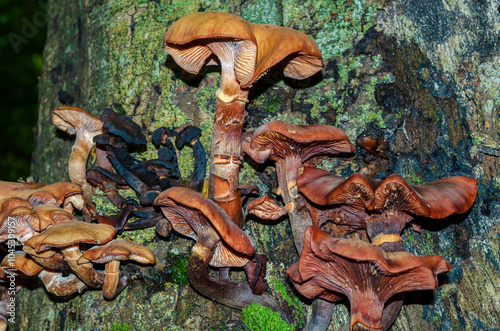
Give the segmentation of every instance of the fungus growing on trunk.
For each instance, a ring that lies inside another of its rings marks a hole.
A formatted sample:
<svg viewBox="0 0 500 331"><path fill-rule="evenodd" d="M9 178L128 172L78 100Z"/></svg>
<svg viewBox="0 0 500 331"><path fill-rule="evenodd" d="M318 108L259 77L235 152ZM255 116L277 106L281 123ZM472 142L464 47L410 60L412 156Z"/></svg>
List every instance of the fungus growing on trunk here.
<svg viewBox="0 0 500 331"><path fill-rule="evenodd" d="M132 260L139 263L146 264L156 264L154 253L148 248L142 245L123 240L113 240L102 246L95 246L83 253L76 263L81 264L85 264L91 262L101 264L105 264L105 277L102 289L104 298L111 300L119 294L129 282L128 276L120 278L120 261L127 260ZM120 283L125 286L119 287Z"/></svg>
<svg viewBox="0 0 500 331"><path fill-rule="evenodd" d="M101 121L96 117L77 107L62 106L53 110L53 115L52 120L55 126L59 129L66 132L71 135L76 135L76 139L71 152L68 164L68 168L70 180L78 185L82 186L87 205L92 205L91 198L93 194L93 188L87 183L85 175L88 156L94 145L93 141L93 137L103 133L103 127Z"/></svg>
<svg viewBox="0 0 500 331"><path fill-rule="evenodd" d="M290 267L287 272L294 285L301 294L309 298L320 298L330 301L340 300L344 295L349 298L351 310L351 330L382 330L381 318L385 302L394 294L409 291L436 289L438 285L437 275L451 271L451 264L439 256L435 255L418 257L412 254L404 252L384 252L381 248L360 240L350 239L333 238L317 228L309 227L306 232L305 245L298 262Z"/></svg>
<svg viewBox="0 0 500 331"><path fill-rule="evenodd" d="M315 156L329 154L344 154L353 152L354 148L346 134L336 127L323 125L312 125L304 126L291 124L281 121L272 121L261 126L251 134L247 136L243 146L244 152L257 162L262 163L269 159L275 162L280 194L286 206L292 202L294 207L289 215L294 241L298 252L302 251L303 237L306 228L312 224L311 217L305 206L305 200L298 194L297 181L302 163Z"/></svg>
<svg viewBox="0 0 500 331"><path fill-rule="evenodd" d="M214 195L215 190L215 175L228 181L228 192L219 195L237 199L234 193L238 188L238 180L239 166L242 161L241 140L242 130L245 119L245 107L251 85L273 66L282 65L285 76L297 79L303 79L319 71L323 66L321 54L315 42L303 33L286 28L268 25L251 24L241 18L231 14L219 12L197 12L186 16L175 22L168 30L164 38L164 49L173 57L177 64L190 73L197 74L203 65L221 64L221 85L217 92L217 102L213 130L210 160L209 197L218 203ZM235 223L243 227L241 207L223 200L225 206L235 210L226 210Z"/></svg>
<svg viewBox="0 0 500 331"><path fill-rule="evenodd" d="M66 261L76 275L89 286L98 288L103 284L104 278L104 274L95 270L91 263L83 264L78 264L77 261L81 255L79 244L94 244L101 245L106 243L112 239L116 233L115 228L109 225L103 224L92 224L76 221L66 221L52 226L39 235L31 237L24 245L29 246L38 252L53 248L60 248Z"/></svg>
<svg viewBox="0 0 500 331"><path fill-rule="evenodd" d="M249 285L210 277L208 266L219 267L241 267L246 265L251 259L255 252L254 244L250 237L231 221L223 209L212 201L193 191L186 188L172 188L161 193L155 201L154 204L161 208L164 215L170 222L176 232L196 240L188 264L188 277L192 286L203 295L232 308L241 309L252 302L256 302L284 315L276 301L270 296L266 294L258 295L253 294Z"/></svg>
<svg viewBox="0 0 500 331"><path fill-rule="evenodd" d="M70 295L74 293L82 293L88 286L83 282L76 276L73 274L64 277L62 273L58 272L51 271L44 269L38 275L48 292L58 296L65 296Z"/></svg>

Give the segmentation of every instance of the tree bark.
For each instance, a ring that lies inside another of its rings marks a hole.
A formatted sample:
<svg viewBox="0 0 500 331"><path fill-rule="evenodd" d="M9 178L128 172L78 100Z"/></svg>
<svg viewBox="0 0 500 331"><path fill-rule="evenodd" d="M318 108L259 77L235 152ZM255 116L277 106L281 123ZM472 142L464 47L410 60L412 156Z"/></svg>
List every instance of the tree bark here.
<svg viewBox="0 0 500 331"><path fill-rule="evenodd" d="M403 234L405 250L418 255L439 254L452 263L453 269L441 282L440 288L434 292L410 293L392 330L465 330L494 328L500 324L499 278L500 190L500 53L500 9L495 1L443 0L362 1L358 0L318 1L274 0L201 2L192 0L174 1L119 1L49 2L48 35L40 84L40 103L33 173L36 180L47 184L68 178L67 166L72 140L55 129L51 122L51 110L61 104L57 96L62 89L74 98L73 106L79 106L98 116L106 106L127 114L149 134L160 126L179 126L189 121L203 129L202 144L209 150L219 74L207 71L197 76L183 72L161 48L164 31L180 17L197 10L232 12L252 22L282 25L305 32L316 40L324 56L325 70L305 82L291 81L273 73L261 79L251 91L245 131L273 119L280 119L297 124L332 124L344 129L353 143L360 134L373 134L388 141L387 159L369 154L359 147L355 157L323 159L320 164L321 168L346 176L363 168L381 179L396 172L412 183L424 183L455 175L473 176L479 183L478 198L469 214L438 221L423 221L421 234L408 227ZM40 285L22 289L16 296L17 314L12 329L31 329L35 325L47 330L99 329L110 330L117 325L128 325L132 330L243 328L238 312L204 298L176 276L176 267L187 255L194 242L175 236L160 240L150 228L125 235L153 249L158 261L156 267L122 266L122 274L132 276L131 284L114 301L106 302L99 291L90 291L65 299L47 294ZM258 253L267 254L271 260L270 277L287 284L284 271L297 260L288 221L271 226L254 221L247 222L246 230L255 240ZM244 164L239 182L254 185L271 196L276 188L274 169ZM336 305L329 330L335 330L348 320L348 309L342 305ZM186 179L192 168L190 150L184 149L180 156L181 172ZM98 212L108 215L113 209L105 198L97 200ZM151 148L139 155L147 159L156 157L156 151ZM303 309L310 313L310 306L302 302Z"/></svg>

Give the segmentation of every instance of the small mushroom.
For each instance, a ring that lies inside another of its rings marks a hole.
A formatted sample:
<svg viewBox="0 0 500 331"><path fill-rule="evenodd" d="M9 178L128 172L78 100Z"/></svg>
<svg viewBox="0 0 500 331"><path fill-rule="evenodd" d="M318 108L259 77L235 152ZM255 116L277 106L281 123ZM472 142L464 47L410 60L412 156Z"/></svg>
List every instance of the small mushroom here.
<svg viewBox="0 0 500 331"><path fill-rule="evenodd" d="M78 264L77 261L80 258L81 254L79 245L84 243L101 245L106 243L112 239L116 233L115 228L109 225L103 224L92 224L76 221L66 221L52 226L40 234L31 238L25 242L25 246L31 246L37 253L52 248L60 248L66 261L76 275L89 286L98 288L103 284L104 278L103 274L95 270L91 264Z"/></svg>
<svg viewBox="0 0 500 331"><path fill-rule="evenodd" d="M76 139L71 152L68 164L69 176L71 181L82 186L87 204L91 204L91 199L93 191L91 187L87 182L85 177L86 167L88 156L94 145L93 140L93 136L103 133L103 127L101 121L96 117L86 112L82 109L77 107L62 106L53 110L53 115L52 120L54 124L59 129L66 132L71 135L76 135Z"/></svg>
<svg viewBox="0 0 500 331"><path fill-rule="evenodd" d="M155 264L156 262L153 252L148 248L142 245L123 240L113 240L102 246L95 246L82 254L77 263L80 264L85 264L91 262L101 264L105 264L105 277L102 289L104 298L111 300L118 295L123 288L117 291L120 283L120 261L127 260L131 260L143 264Z"/></svg>
<svg viewBox="0 0 500 331"><path fill-rule="evenodd" d="M299 253L302 249L302 242L305 229L313 223L307 210L303 198L298 194L297 183L299 170L304 162L317 155L349 153L354 152L354 147L345 133L336 127L323 125L312 125L306 126L290 124L282 121L271 121L259 127L251 136L247 136L243 146L245 152L257 162L262 163L269 159L275 162L280 194L286 205L293 203L294 207L293 211L289 213L289 217L296 248Z"/></svg>
<svg viewBox="0 0 500 331"><path fill-rule="evenodd" d="M382 330L381 318L385 302L394 294L408 291L436 289L438 285L437 275L451 271L451 264L439 256L435 255L419 257L405 252L385 252L377 246L355 239L333 238L317 228L311 227L306 230L305 244L299 260L286 271L297 290L303 295L309 298L319 297L329 301L338 301L345 295L349 298L351 310L351 330Z"/></svg>
<svg viewBox="0 0 500 331"><path fill-rule="evenodd" d="M116 206L120 208L125 200L119 193L117 189L123 189L128 187L127 183L121 176L103 168L99 167L94 167L87 170L86 175L87 180L92 186L97 187L104 192L111 202Z"/></svg>
<svg viewBox="0 0 500 331"><path fill-rule="evenodd" d="M250 237L231 221L223 209L212 201L189 189L177 187L164 191L159 195L154 204L161 208L164 215L171 223L174 230L179 233L196 240L188 264L188 277L192 286L202 294L229 307L240 309L254 301L281 313L286 317L275 300L267 294L255 295L249 285L210 277L208 266L218 267L245 266L251 259L255 252L254 244Z"/></svg>
<svg viewBox="0 0 500 331"><path fill-rule="evenodd" d="M38 264L25 253L20 251L16 251L11 255L5 256L0 265L0 267L4 268L7 273L12 273L12 269L16 270L22 273L27 276L34 276L38 274L43 268L42 266Z"/></svg>

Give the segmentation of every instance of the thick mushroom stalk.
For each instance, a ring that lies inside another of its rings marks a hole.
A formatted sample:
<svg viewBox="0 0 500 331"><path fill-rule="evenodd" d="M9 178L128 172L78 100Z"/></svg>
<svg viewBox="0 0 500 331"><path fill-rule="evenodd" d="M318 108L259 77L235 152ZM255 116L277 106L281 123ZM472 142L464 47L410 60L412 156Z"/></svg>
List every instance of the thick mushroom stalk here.
<svg viewBox="0 0 500 331"><path fill-rule="evenodd" d="M317 297L330 301L338 301L345 295L349 298L351 309L351 330L382 330L381 320L385 302L395 294L408 291L436 289L438 285L437 275L451 271L451 264L438 255L418 257L406 252L397 252L387 253L377 246L355 239L332 238L318 228L310 227L306 232L306 240L299 261L288 269L287 273L295 286L300 293L309 298Z"/></svg>
<svg viewBox="0 0 500 331"><path fill-rule="evenodd" d="M54 272L46 270L42 270L38 275L45 287L47 291L55 295L60 296L65 296L70 295L74 293L81 293L88 287L80 279L73 274L67 276L63 276L63 274L58 272Z"/></svg>
<svg viewBox="0 0 500 331"><path fill-rule="evenodd" d="M316 155L350 153L354 151L354 147L344 132L336 127L323 125L312 125L306 126L294 125L281 121L272 121L263 125L251 134L246 135L243 145L244 152L257 162L263 163L268 159L275 161L278 183L278 190L285 205L292 205L293 209L288 213L297 252L302 252L304 233L307 227L313 225L311 217L306 207L305 201L299 194L297 184L301 164Z"/></svg>
<svg viewBox="0 0 500 331"><path fill-rule="evenodd" d="M190 73L197 74L204 64L216 64L216 56L221 67L221 85L217 93L217 101L214 122L210 158L209 197L219 203L213 193L221 189L216 187L215 176L228 181L228 191L220 195L225 197L224 208L235 208L226 212L241 219L232 219L236 224L243 225L242 214L235 209L242 209L235 203L228 203L228 199L235 200L238 187L239 166L242 160L241 138L245 115L245 105L251 85L272 67L279 63L283 64L285 76L297 79L305 79L320 70L323 65L320 52L315 42L304 34L290 29L276 26L252 24L234 15L226 13L202 13L198 12L186 16L180 19L169 28L164 38L164 49L173 57L177 64Z"/></svg>
<svg viewBox="0 0 500 331"><path fill-rule="evenodd" d="M208 267L241 267L246 265L251 259L255 252L254 244L250 237L231 221L223 209L212 201L193 191L185 188L172 188L161 193L153 203L161 208L163 213L170 222L174 231L198 241L193 248L188 265L188 275L191 285L202 294L216 301L233 308L240 309L253 302L257 302L268 307L286 317L275 300L267 294L255 295L248 284L235 283L225 279L215 279L209 275Z"/></svg>
<svg viewBox="0 0 500 331"><path fill-rule="evenodd" d="M79 243L96 244L100 245L106 243L112 239L116 233L116 229L110 225L102 224L92 224L76 221L68 221L56 224L50 227L42 233L36 236L31 237L24 245L29 246L37 252L41 252L53 248L60 248L64 257L66 262L77 276L90 287L100 288L104 281L104 274L95 270L91 263L80 264L76 263L82 254L79 247Z"/></svg>
<svg viewBox="0 0 500 331"><path fill-rule="evenodd" d="M78 184L83 188L85 197L87 202L91 202L93 191L92 187L87 183L85 175L88 156L94 145L93 140L94 136L102 133L103 127L99 118L89 114L82 109L77 107L69 107L66 106L53 109L53 122L59 129L72 135L76 135L76 139L71 152L68 165L69 175L71 181Z"/></svg>
<svg viewBox="0 0 500 331"><path fill-rule="evenodd" d="M123 240L114 240L102 246L96 246L86 251L78 260L78 264L88 264L89 262L105 264L105 277L102 289L103 295L107 300L111 300L125 288L129 281L128 277L120 277L120 261L125 260L131 260L145 264L154 264L156 261L153 252L148 248L144 246ZM122 286L119 286L121 281Z"/></svg>

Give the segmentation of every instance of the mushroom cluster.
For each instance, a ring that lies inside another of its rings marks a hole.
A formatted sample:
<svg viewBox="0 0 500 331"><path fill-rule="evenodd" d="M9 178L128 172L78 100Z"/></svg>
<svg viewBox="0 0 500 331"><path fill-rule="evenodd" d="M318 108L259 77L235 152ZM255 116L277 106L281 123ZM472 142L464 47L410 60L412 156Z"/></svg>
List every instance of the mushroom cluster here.
<svg viewBox="0 0 500 331"><path fill-rule="evenodd" d="M8 246L8 253L3 258L1 266L7 274L14 274L17 282L22 284L30 277L38 275L48 292L61 296L80 293L88 287L102 288L105 299L112 299L129 283L129 277L122 277L116 284L108 279L108 264L115 260L131 259L141 263L155 264L153 252L144 246L121 240L112 240L117 232L111 225L80 222L72 215L73 208L83 211L86 207L83 188L78 184L64 182L47 185L32 183L16 183L0 182L2 198L0 205L0 241ZM104 273L95 268L93 263L106 264L106 269ZM97 248L106 248L111 245L115 248L96 255ZM116 266L112 271L119 276L119 271ZM127 256L123 253L127 250L131 251Z"/></svg>
<svg viewBox="0 0 500 331"><path fill-rule="evenodd" d="M438 276L451 270L452 265L440 256L417 256L404 251L402 232L411 221L426 218L433 220L464 213L472 207L477 191L477 181L463 175L443 179L424 185L409 185L401 176L394 174L384 179L375 179L358 172L344 179L322 169L308 167L305 163L317 157L352 155L356 149L341 129L327 125L295 125L281 121L272 121L244 133L245 108L251 86L271 69L282 70L286 77L305 80L323 68L322 56L314 40L300 32L287 28L264 24L254 24L232 14L216 12L197 12L181 18L168 29L163 41L163 47L181 68L196 75L204 65L219 65L221 69L221 85L216 94L217 100L209 162L208 193L203 196L207 157L199 138L202 130L187 124L177 129L162 127L151 133L151 142L157 147L157 158L147 161L133 155L149 142L140 126L128 117L106 108L98 118L77 107L58 107L53 112L53 122L59 129L76 136L68 164L70 183L40 184L31 182L19 183L0 182L0 242L11 240L18 249L5 257L2 266L9 273L14 269L27 276L38 275L49 292L62 296L81 292L88 287L102 289L104 299L113 300L131 281L127 276L120 276L120 260L131 260L141 264L155 264L155 258L152 251L142 245L115 238L118 232L154 226L159 236L167 238L171 231L195 241L188 263L188 281L200 294L232 308L239 309L256 302L278 313L287 323L292 321L286 307L267 292L265 279L267 256L257 253L253 239L244 231L246 215L252 214L259 220L276 220L287 215L298 260L286 270L291 282L301 295L312 300L312 314L304 330L324 330L328 327L335 302L348 298L352 321L342 329L359 330L387 330L398 315L405 292L438 288ZM239 183L239 170L245 155L258 163L274 162L277 180L277 192L282 201L275 201L268 196L250 197L259 194L258 190ZM189 179L184 181L177 162L177 152L187 145L193 149L194 167ZM112 204L122 210L116 215L98 215L93 200L95 187L103 192ZM244 269L248 282L235 282L229 273L232 268ZM130 188L136 193L136 199L126 199L119 190ZM87 169L88 157L94 148L97 166ZM72 213L76 208L87 222L78 221ZM413 222L414 230L420 231L419 223ZM4 314L0 308L0 329Z"/></svg>

